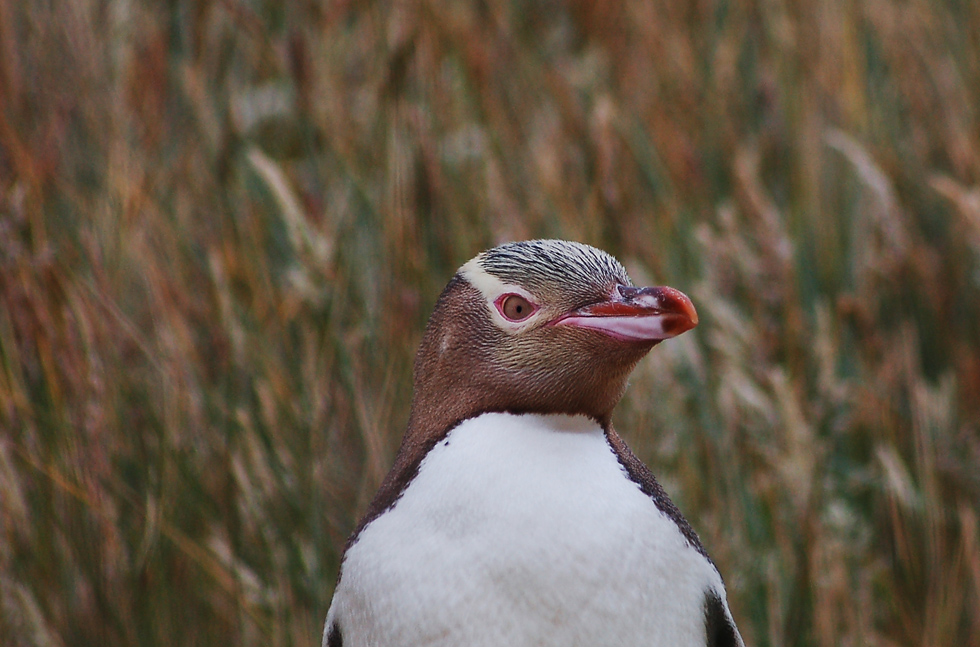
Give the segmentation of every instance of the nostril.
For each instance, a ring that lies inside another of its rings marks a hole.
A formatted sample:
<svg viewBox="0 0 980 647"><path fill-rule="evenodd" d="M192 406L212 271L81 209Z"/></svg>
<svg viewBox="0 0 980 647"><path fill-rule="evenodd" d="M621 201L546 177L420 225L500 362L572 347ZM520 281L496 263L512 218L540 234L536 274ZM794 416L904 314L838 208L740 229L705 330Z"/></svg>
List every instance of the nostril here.
<svg viewBox="0 0 980 647"><path fill-rule="evenodd" d="M640 290L634 287L625 285L618 285L617 288L620 294L623 298L628 300L634 298Z"/></svg>

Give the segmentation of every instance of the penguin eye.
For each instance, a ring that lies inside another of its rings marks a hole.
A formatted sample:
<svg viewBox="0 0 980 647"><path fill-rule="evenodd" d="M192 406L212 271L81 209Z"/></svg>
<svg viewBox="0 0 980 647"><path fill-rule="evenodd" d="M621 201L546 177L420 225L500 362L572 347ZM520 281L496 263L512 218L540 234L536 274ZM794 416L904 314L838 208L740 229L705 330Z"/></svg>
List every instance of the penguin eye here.
<svg viewBox="0 0 980 647"><path fill-rule="evenodd" d="M511 321L523 321L533 314L537 308L530 302L526 299L516 294L508 294L497 300L496 306L501 315Z"/></svg>

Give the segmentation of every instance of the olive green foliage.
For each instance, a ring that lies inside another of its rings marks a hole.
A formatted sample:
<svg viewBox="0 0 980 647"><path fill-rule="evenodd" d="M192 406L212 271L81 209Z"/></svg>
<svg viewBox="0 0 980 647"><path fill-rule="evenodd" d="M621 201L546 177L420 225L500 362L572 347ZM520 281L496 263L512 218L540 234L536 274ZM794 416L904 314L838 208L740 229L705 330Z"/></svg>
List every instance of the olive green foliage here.
<svg viewBox="0 0 980 647"><path fill-rule="evenodd" d="M511 238L560 237L591 243L617 255L640 284L668 284L689 293L702 316L699 328L657 348L639 366L614 421L690 518L726 578L732 608L748 644L762 646L980 646L980 3L963 0L741 0L281 2L264 1L0 0L0 645L317 645L344 540L390 464L410 406L412 357L433 301L456 268L480 250Z"/></svg>

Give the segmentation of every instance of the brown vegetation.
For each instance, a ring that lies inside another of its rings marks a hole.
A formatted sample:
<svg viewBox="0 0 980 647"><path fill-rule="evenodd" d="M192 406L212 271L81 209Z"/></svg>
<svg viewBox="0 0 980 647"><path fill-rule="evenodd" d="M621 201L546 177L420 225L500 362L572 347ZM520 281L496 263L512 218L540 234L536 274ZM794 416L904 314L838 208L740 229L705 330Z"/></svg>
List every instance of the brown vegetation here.
<svg viewBox="0 0 980 647"><path fill-rule="evenodd" d="M4 645L317 645L343 541L388 467L408 414L411 358L434 299L457 266L485 247L510 238L561 237L590 242L619 256L640 283L668 283L692 295L702 317L699 328L655 350L639 367L615 421L696 526L728 581L732 609L751 645L980 645L980 3L960 0L527 2L424 0L313 3L0 0L0 642Z"/></svg>

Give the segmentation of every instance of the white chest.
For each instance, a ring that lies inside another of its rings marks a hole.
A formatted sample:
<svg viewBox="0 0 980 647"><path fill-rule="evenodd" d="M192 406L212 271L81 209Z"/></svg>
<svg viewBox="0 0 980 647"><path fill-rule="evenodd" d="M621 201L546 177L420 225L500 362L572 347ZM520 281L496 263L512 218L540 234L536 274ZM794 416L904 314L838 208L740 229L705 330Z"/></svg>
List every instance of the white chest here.
<svg viewBox="0 0 980 647"><path fill-rule="evenodd" d="M338 622L345 647L528 645L659 645L677 647L705 645L704 596L709 587L725 597L719 574L709 562L686 543L680 531L626 475L597 424L582 417L487 414L461 424L430 452L395 507L366 526L345 557L342 576L327 621Z"/></svg>

